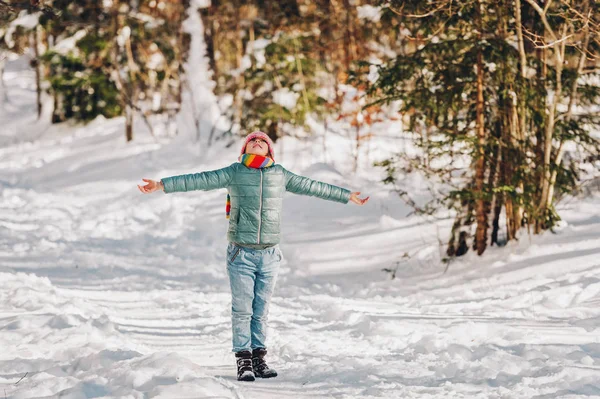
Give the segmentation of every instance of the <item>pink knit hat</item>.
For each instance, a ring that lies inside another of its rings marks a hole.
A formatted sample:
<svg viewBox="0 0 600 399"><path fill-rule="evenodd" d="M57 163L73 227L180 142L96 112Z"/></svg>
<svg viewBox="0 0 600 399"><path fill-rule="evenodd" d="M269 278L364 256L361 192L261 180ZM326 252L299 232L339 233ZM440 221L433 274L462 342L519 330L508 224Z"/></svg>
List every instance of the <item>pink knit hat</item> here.
<svg viewBox="0 0 600 399"><path fill-rule="evenodd" d="M271 158L274 162L274 144L271 139L266 133L259 131L255 131L246 136L244 143L242 147L240 155L245 153L246 149L246 147L249 141L257 137L262 139L267 143L269 151Z"/></svg>

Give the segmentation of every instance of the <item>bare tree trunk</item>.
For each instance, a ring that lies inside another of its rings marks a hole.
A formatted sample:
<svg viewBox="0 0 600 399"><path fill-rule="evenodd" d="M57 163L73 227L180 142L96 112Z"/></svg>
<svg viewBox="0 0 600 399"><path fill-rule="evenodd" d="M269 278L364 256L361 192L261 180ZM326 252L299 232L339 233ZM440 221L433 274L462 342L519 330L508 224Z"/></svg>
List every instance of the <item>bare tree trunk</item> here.
<svg viewBox="0 0 600 399"><path fill-rule="evenodd" d="M573 79L572 85L570 91L570 96L567 111L564 117L566 121L571 120L573 108L577 98L578 80L585 66L586 56L590 38L589 23L589 9L590 1L586 0L582 14L585 18L584 25L584 35L583 42L576 71L576 75ZM554 189L557 176L557 168L552 171L550 178L546 206L548 209L552 204L554 193ZM554 164L558 167L562 162L562 158L564 154L564 146L565 142L561 141L555 157Z"/></svg>
<svg viewBox="0 0 600 399"><path fill-rule="evenodd" d="M32 33L33 39L33 46L35 58L33 62L35 70L36 80L36 94L37 114L39 120L41 118L42 110L42 91L41 84L40 61L38 33L38 27L37 24Z"/></svg>
<svg viewBox="0 0 600 399"><path fill-rule="evenodd" d="M496 127L494 130L495 142L491 147L489 157L490 161L489 164L488 187L497 187L498 183L499 175L501 175L501 164L500 166L501 152L498 143L500 140L502 134L504 121L497 121ZM487 226L492 225L490 245L498 244L499 214L502 207L502 199L501 192L494 193L491 201L485 201L486 216L488 220ZM491 213L492 215L491 220L491 224L489 221ZM492 210L494 210L493 215Z"/></svg>
<svg viewBox="0 0 600 399"><path fill-rule="evenodd" d="M305 112L308 114L310 112L310 108L306 86L305 78L303 73L302 64L300 59L298 38L295 38L294 41L295 55L295 59L298 71L300 75L301 80L302 84L302 94L305 108Z"/></svg>
<svg viewBox="0 0 600 399"><path fill-rule="evenodd" d="M562 73L564 64L567 33L570 26L566 23L562 24L561 31L558 36L547 19L547 12L551 3L550 1L542 9L536 1L532 0L526 0L539 16L544 26L544 37L550 37L552 44L548 46L553 49L556 86L554 89L552 101L548 108L543 140L543 165L542 190L538 205L539 212L536 218L535 233L539 233L546 228L546 218L548 215L548 209L552 200L550 196L550 189L552 174L551 170L552 152L552 142L556 120L557 109L562 93ZM543 61L545 66L545 58Z"/></svg>
<svg viewBox="0 0 600 399"><path fill-rule="evenodd" d="M424 155L424 163L426 168L429 169L430 167L430 153L431 153L429 144L430 144L429 138L430 136L430 130L431 126L429 123L425 123L425 126L421 125L419 130L422 132L421 136L423 141Z"/></svg>
<svg viewBox="0 0 600 399"><path fill-rule="evenodd" d="M353 170L354 174L357 170L358 166L358 160L360 148L360 125L358 122L356 125L356 144L354 156L354 163Z"/></svg>
<svg viewBox="0 0 600 399"><path fill-rule="evenodd" d="M526 103L523 92L517 99L518 111L514 109L514 115L518 122L518 130L516 124L511 125L516 134L512 134L513 140L511 145L516 146L517 142L514 138L518 138L518 142L522 143L525 139L527 135L526 128L527 124ZM521 0L515 0L515 15L518 44L518 48L520 57L520 73L523 81L527 81L527 59L525 51L522 29ZM510 233L507 239L516 239L517 233L521 226L523 215L523 209L520 205L516 204L512 210L512 215L511 220L513 224L512 231L509 227ZM522 160L521 156L522 150L521 145L517 146L519 153L518 164L520 167ZM523 181L517 183L518 192L523 193L524 189Z"/></svg>
<svg viewBox="0 0 600 399"><path fill-rule="evenodd" d="M212 1L210 6L199 11L202 18L204 26L204 38L206 45L206 52L208 57L210 69L214 72L213 80L218 81L218 73L217 64L215 56L215 50L217 47L217 43L215 21L215 15L217 8L214 1Z"/></svg>
<svg viewBox="0 0 600 399"><path fill-rule="evenodd" d="M496 196L493 207L492 227L491 240L491 245L499 245L498 236L499 236L500 226L499 221L502 210L502 206L504 199L504 194L499 192Z"/></svg>
<svg viewBox="0 0 600 399"><path fill-rule="evenodd" d="M504 113L503 120L505 133L502 139L505 144L502 149L504 162L502 166L503 184L508 185L514 184L515 176L515 169L521 167L522 157L522 149L519 144L519 121L517 106L513 98L506 98L507 103L504 108ZM523 209L513 197L506 195L504 197L506 210L507 226L507 240L512 240L516 239L521 226L523 215ZM518 193L523 193L523 183L521 179L516 183ZM508 91L512 92L514 88L510 87Z"/></svg>
<svg viewBox="0 0 600 399"><path fill-rule="evenodd" d="M324 131L322 140L323 152L323 163L327 163L327 153L326 138L328 131L328 123L327 116L325 116L324 119Z"/></svg>
<svg viewBox="0 0 600 399"><path fill-rule="evenodd" d="M451 234L447 249L447 255L451 257L461 256L468 252L469 246L467 242L473 221L474 201L467 199L463 199L461 202L461 206L457 213L451 230ZM473 182L470 182L467 188L469 190L473 189Z"/></svg>
<svg viewBox="0 0 600 399"><path fill-rule="evenodd" d="M346 18L344 26L345 27L344 38L344 44L343 48L344 52L344 66L346 71L350 70L350 65L352 58L351 42L352 28L352 23L350 11L351 7L349 0L343 0L343 5Z"/></svg>
<svg viewBox="0 0 600 399"><path fill-rule="evenodd" d="M112 68L112 75L114 78L115 84L119 92L122 106L125 111L126 122L125 127L126 141L129 142L133 140L133 123L135 102L137 98L137 94L135 91L135 74L137 67L133 58L130 37L126 39L125 47L125 51L127 55L127 62L129 70L130 82L124 82L121 76L121 71L119 66L116 62L117 58L117 51L119 51L119 46L116 41L117 35L121 27L121 23L119 17L118 4L114 3L112 11L112 27L114 35L114 41L112 51L112 58L115 63Z"/></svg>
<svg viewBox="0 0 600 399"><path fill-rule="evenodd" d="M486 143L484 113L484 93L483 57L482 50L480 47L477 52L477 61L476 65L477 73L476 125L478 153L475 170L475 191L476 195L475 202L475 208L477 224L474 247L480 256L485 250L487 245L487 232L488 224L484 194L485 164L485 147ZM477 18L480 29L482 25L482 0L479 0ZM482 35L481 28L478 35Z"/></svg>
<svg viewBox="0 0 600 399"><path fill-rule="evenodd" d="M127 104L125 108L126 118L126 141L129 142L133 140L133 110L131 106L132 105Z"/></svg>
<svg viewBox="0 0 600 399"><path fill-rule="evenodd" d="M5 55L0 49L0 89L2 93L2 103L7 102L8 102L8 96L4 79L5 61L6 56Z"/></svg>
<svg viewBox="0 0 600 399"><path fill-rule="evenodd" d="M241 123L243 112L243 101L242 92L245 82L243 73L240 73L237 78L237 80L234 104L235 109L234 116L234 120L236 125L241 128ZM235 28L236 36L236 68L240 69L244 52L242 38L240 34L241 26L239 22L240 19L239 8L238 6L238 11L236 29Z"/></svg>
<svg viewBox="0 0 600 399"><path fill-rule="evenodd" d="M521 74L524 79L526 78L526 70L527 62L522 31L521 5L521 0L515 0L515 15L516 27L518 43L518 47L520 58L520 70ZM522 132L524 134L524 124Z"/></svg>
<svg viewBox="0 0 600 399"><path fill-rule="evenodd" d="M317 0L316 2L318 9L322 10L323 14L318 23L318 27L320 32L319 38L319 58L322 64L328 72L331 72L327 62L327 61L336 57L333 51L328 51L328 47L332 44L332 26L335 22L335 10L330 0Z"/></svg>
<svg viewBox="0 0 600 399"><path fill-rule="evenodd" d="M534 126L536 138L535 153L535 163L536 167L535 176L535 181L538 182L538 190L533 201L535 203L539 203L542 194L540 189L542 184L544 173L542 166L544 161L544 136L546 119L544 119L542 126ZM548 74L548 67L547 62L548 56L548 52L547 48L539 50L539 55L541 67L537 84L546 85ZM536 209L530 209L528 217L529 220L528 225L533 224L533 232L536 234L541 231L540 216L539 218L540 209L536 207ZM544 100L544 108L547 108L547 96ZM528 234L529 232L529 225L528 227Z"/></svg>
<svg viewBox="0 0 600 399"><path fill-rule="evenodd" d="M556 87L553 95L553 99L548 109L547 119L544 133L543 154L543 171L542 192L539 205L538 205L541 212L541 217L544 218L546 213L548 200L549 189L549 185L551 177L551 168L552 140L554 131L556 110L561 92L562 61L555 66L556 72ZM542 231L543 225L538 223L538 228L536 228L536 234Z"/></svg>

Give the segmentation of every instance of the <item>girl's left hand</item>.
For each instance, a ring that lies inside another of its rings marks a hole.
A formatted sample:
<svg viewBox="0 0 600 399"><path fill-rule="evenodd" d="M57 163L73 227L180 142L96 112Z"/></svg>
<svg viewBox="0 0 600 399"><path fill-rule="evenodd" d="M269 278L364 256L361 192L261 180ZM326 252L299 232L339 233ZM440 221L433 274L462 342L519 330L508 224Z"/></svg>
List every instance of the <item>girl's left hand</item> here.
<svg viewBox="0 0 600 399"><path fill-rule="evenodd" d="M358 198L358 195L361 193L359 192L352 192L349 201L350 201L359 205L363 205L368 201L370 197L367 197L363 199Z"/></svg>

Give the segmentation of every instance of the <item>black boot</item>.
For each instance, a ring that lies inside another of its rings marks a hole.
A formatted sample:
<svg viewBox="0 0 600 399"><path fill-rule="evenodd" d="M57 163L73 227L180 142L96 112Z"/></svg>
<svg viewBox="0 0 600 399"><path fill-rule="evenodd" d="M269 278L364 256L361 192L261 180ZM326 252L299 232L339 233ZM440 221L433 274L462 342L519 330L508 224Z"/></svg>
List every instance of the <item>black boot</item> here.
<svg viewBox="0 0 600 399"><path fill-rule="evenodd" d="M235 352L237 363L237 381L255 381L255 376L252 369L252 356L251 352L246 350L246 351Z"/></svg>
<svg viewBox="0 0 600 399"><path fill-rule="evenodd" d="M252 364L254 373L257 377L266 378L276 377L278 373L274 370L269 368L264 358L268 351L264 348L257 348L252 350Z"/></svg>

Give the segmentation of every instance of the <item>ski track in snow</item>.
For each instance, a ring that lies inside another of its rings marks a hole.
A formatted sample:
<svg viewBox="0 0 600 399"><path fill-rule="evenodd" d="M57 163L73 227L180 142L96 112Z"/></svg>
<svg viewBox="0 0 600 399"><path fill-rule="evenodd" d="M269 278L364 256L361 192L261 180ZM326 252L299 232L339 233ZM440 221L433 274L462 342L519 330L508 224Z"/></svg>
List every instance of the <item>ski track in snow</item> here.
<svg viewBox="0 0 600 399"><path fill-rule="evenodd" d="M12 105L4 104L0 117L14 133L28 132L20 139L3 132L0 162L0 394L8 399L27 398L388 398L600 398L600 197L574 202L559 211L567 223L557 233L523 239L504 248L490 248L483 259L471 254L454 263L444 275L436 240L446 235L452 220L432 222L401 216L406 207L376 177L375 169L346 179L329 165L319 164L293 171L352 188L372 197L365 208L290 195L285 198L282 246L284 259L270 311L269 362L281 374L276 379L242 383L235 380L231 338L229 282L225 271L225 191L142 195L135 186L143 177L154 178L222 167L236 158L238 148L217 143L202 164L185 135L157 143L141 130L133 143L125 144L121 119L99 119L86 126L44 126L34 121L26 111L32 88L17 79L9 82ZM408 251L411 259L401 264L394 281L380 269L392 267ZM285 161L293 165L294 141L285 142Z"/></svg>

